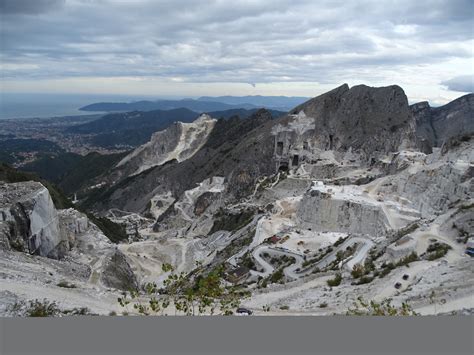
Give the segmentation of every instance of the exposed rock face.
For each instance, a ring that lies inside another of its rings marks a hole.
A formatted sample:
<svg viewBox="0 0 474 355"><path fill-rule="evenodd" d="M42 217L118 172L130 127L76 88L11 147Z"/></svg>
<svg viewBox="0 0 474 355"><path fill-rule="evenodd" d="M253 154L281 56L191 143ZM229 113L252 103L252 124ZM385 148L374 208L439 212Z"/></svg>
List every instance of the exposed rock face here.
<svg viewBox="0 0 474 355"><path fill-rule="evenodd" d="M77 236L85 232L90 228L90 224L87 216L83 214L72 208L69 209L59 210L59 224L60 232L63 238L67 238L69 243L69 247L72 248L75 244Z"/></svg>
<svg viewBox="0 0 474 355"><path fill-rule="evenodd" d="M126 171L134 175L153 167L175 159L180 162L189 158L197 152L206 141L215 124L216 120L203 113L198 119L191 123L176 122L165 130L154 133L149 142L137 148L118 163L117 167L123 166Z"/></svg>
<svg viewBox="0 0 474 355"><path fill-rule="evenodd" d="M363 85L355 86L349 89L349 85L345 84L336 89L312 99L290 111L289 115L273 128L272 132L275 136L275 156L281 168L298 166L302 161L315 162L321 159L321 152L332 151L343 153L350 152L357 159L372 163L374 159L388 153L415 146L415 127L406 96L401 88L397 86L374 88Z"/></svg>
<svg viewBox="0 0 474 355"><path fill-rule="evenodd" d="M380 206L361 201L353 201L332 196L331 193L327 193L316 190L311 190L304 195L300 203L296 214L299 221L304 227L322 231L364 234L375 236L383 235L388 229L388 222L383 210Z"/></svg>
<svg viewBox="0 0 474 355"><path fill-rule="evenodd" d="M433 126L432 121L432 109L428 102L424 101L411 105L410 108L415 118L416 124L416 134L419 138L427 141L432 146L434 146L436 142L436 133Z"/></svg>
<svg viewBox="0 0 474 355"><path fill-rule="evenodd" d="M205 192L197 198L194 207L194 211L193 211L196 216L201 216L214 201L219 197L217 193L209 192Z"/></svg>
<svg viewBox="0 0 474 355"><path fill-rule="evenodd" d="M455 136L472 134L474 131L474 94L468 94L457 99L443 106L434 108L429 106L428 102L423 102L412 105L410 108L416 120L416 132L419 137L427 140L433 146L441 146L449 139Z"/></svg>
<svg viewBox="0 0 474 355"><path fill-rule="evenodd" d="M105 192L104 197L96 196L95 209L103 210L109 207L114 207L130 211L145 211L148 203L156 196L167 196L171 191L171 196L175 199L179 199L184 192L193 188L199 183L214 176L222 176L227 180L232 176L238 176L241 171L248 172L252 180L250 184L254 183L258 176L273 173L274 165L272 157L273 153L273 138L270 133L270 128L273 124L271 114L266 110L259 110L248 119L240 119L236 117L225 120L221 119L217 121L203 146L190 158L179 163L175 160L155 167L140 174L133 176L123 183L115 185L109 190ZM248 180L237 178L237 184L227 184L226 195L232 197L240 196L241 192L250 186Z"/></svg>
<svg viewBox="0 0 474 355"><path fill-rule="evenodd" d="M387 248L387 256L393 260L398 260L402 258L407 256L416 250L417 243L416 240L408 236L406 236L391 244Z"/></svg>
<svg viewBox="0 0 474 355"><path fill-rule="evenodd" d="M7 237L10 245L16 249L26 251L31 254L35 254L52 258L62 258L69 248L69 241L67 237L61 235L60 231L58 214L48 191L41 183L31 181L11 184L4 184L0 185L0 223L5 231L8 225L8 233ZM1 239L5 240L5 236Z"/></svg>
<svg viewBox="0 0 474 355"><path fill-rule="evenodd" d="M101 280L104 285L118 289L123 290L138 290L138 284L134 274L130 266L123 253L117 250L107 258L105 262L104 269L101 275Z"/></svg>
<svg viewBox="0 0 474 355"><path fill-rule="evenodd" d="M446 211L450 205L458 201L472 199L473 180L474 166L470 162L459 160L455 162L447 162L443 164L436 163L423 169L412 171L409 168L393 178L391 187L388 192L395 196L402 196L410 201L411 207L419 210L423 217L428 217L434 214L438 214Z"/></svg>

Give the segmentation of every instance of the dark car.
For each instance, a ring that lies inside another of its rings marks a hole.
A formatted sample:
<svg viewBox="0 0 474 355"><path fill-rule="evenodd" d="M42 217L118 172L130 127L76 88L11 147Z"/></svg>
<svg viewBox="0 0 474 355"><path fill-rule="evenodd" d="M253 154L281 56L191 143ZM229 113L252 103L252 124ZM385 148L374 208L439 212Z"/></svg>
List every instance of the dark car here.
<svg viewBox="0 0 474 355"><path fill-rule="evenodd" d="M408 274L404 274L402 278L404 279L402 280L408 280L409 279L409 275Z"/></svg>
<svg viewBox="0 0 474 355"><path fill-rule="evenodd" d="M244 308L238 308L236 311L237 314L240 315L252 315L253 312L251 310Z"/></svg>
<svg viewBox="0 0 474 355"><path fill-rule="evenodd" d="M400 282L397 282L394 287L397 289L400 289L402 285Z"/></svg>

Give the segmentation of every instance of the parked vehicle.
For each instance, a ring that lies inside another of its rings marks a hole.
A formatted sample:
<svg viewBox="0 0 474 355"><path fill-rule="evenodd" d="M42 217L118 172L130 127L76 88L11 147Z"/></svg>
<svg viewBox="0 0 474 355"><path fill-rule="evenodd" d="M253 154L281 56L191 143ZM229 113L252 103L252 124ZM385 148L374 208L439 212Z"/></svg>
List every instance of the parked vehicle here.
<svg viewBox="0 0 474 355"><path fill-rule="evenodd" d="M246 316L252 315L253 312L251 310L244 308L239 308L236 310L236 314L239 315L248 315Z"/></svg>

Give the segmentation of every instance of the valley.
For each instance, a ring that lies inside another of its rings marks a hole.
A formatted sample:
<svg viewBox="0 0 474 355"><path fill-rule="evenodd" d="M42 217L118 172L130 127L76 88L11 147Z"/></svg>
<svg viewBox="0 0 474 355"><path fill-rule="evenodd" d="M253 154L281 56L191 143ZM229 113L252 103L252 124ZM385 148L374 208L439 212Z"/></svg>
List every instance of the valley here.
<svg viewBox="0 0 474 355"><path fill-rule="evenodd" d="M152 299L145 293L147 283L153 283L166 296L169 275L183 275L183 285L196 285L217 270L226 289L237 288L249 294L240 304L257 315L321 315L346 314L358 299L377 302L391 301L397 308L406 303L420 314L471 314L474 307L474 280L472 257L466 253L474 238L473 188L474 166L474 95L466 95L440 108L431 108L425 104L409 105L403 90L397 86L375 88L362 85L351 87L345 84L298 106L278 118L266 109L255 110L247 117L216 117L211 112L157 129L143 142L129 147L67 192L78 197L70 209L55 208L49 201L44 208L54 219L39 219L40 232L31 228L38 202L25 191L29 183L8 181L2 182L2 198L9 201L1 205L0 235L2 259L0 291L4 300L0 311L7 315L23 314L14 305L38 297L56 302L64 309L87 307L90 313L105 314L137 311L119 308L116 298L131 288L145 300ZM126 238L114 244L94 221L78 210L86 210L123 228ZM40 253L31 245L33 238L40 246L53 245L54 254L48 249ZM165 314L177 313L172 304ZM59 287L61 281L74 287Z"/></svg>

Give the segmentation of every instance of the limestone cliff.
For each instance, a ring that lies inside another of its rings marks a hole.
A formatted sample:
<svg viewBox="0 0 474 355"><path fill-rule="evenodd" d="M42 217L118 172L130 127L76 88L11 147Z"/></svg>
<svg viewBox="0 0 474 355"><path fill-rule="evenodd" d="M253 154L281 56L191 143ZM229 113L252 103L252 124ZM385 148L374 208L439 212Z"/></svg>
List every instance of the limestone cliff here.
<svg viewBox="0 0 474 355"><path fill-rule="evenodd" d="M69 247L69 239L60 233L59 221L58 214L48 191L41 183L31 181L18 183L0 185L0 222L4 227L8 226L5 231L11 247L15 249L27 251L32 254L54 258L60 258L64 256Z"/></svg>
<svg viewBox="0 0 474 355"><path fill-rule="evenodd" d="M416 120L416 132L419 137L428 140L432 146L442 146L448 139L461 135L468 135L474 133L474 94L467 94L441 107L432 107L426 102L418 103L410 106L412 112Z"/></svg>
<svg viewBox="0 0 474 355"><path fill-rule="evenodd" d="M187 159L196 153L206 141L215 124L216 120L207 115L203 114L198 119L191 123L176 122L165 130L154 133L149 142L139 147L120 161L117 166L125 170L125 175L136 174L175 159L179 162Z"/></svg>

